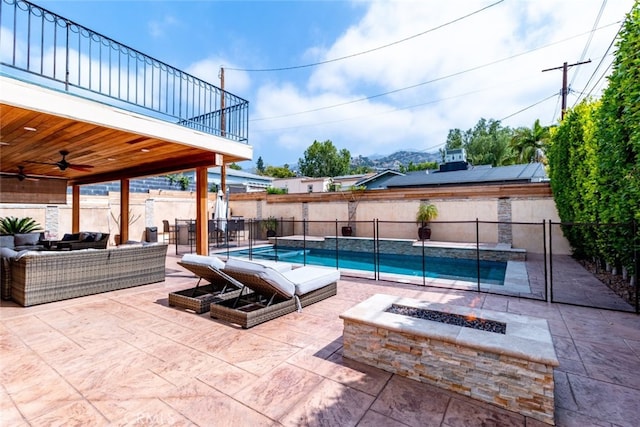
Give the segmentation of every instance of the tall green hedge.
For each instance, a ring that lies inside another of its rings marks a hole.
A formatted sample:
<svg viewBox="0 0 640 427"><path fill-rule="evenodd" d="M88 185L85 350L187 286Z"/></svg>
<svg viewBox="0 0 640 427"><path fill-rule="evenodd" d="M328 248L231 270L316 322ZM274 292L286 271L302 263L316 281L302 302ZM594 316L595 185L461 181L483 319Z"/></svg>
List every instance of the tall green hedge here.
<svg viewBox="0 0 640 427"><path fill-rule="evenodd" d="M640 222L640 3L636 2L625 22L619 36L613 69L608 86L599 102L585 101L569 112L553 134L549 154L551 184L561 220L567 222L605 223L611 225L604 227L566 227L565 232L577 255L604 258L607 262L624 267L633 272L633 246L640 244L640 238L630 225L633 221Z"/></svg>

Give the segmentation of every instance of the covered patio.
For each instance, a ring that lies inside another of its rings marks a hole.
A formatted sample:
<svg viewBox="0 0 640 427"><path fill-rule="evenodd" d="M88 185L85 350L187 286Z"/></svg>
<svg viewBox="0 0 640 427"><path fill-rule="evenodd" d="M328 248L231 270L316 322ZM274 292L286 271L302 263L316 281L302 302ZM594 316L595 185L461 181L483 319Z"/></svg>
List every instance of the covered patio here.
<svg viewBox="0 0 640 427"><path fill-rule="evenodd" d="M120 237L125 243L129 237L129 180L195 169L197 198L196 247L201 254L207 252L207 172L209 167L221 166L224 187L224 171L227 164L252 158L253 149L248 143L248 101L224 90L224 69L218 87L27 1L18 0L2 5L3 36L0 42L0 147L2 161L0 165L0 204L67 204L67 188L71 187L73 208L71 229L62 232L81 232L80 186L115 181L120 182Z"/></svg>
<svg viewBox="0 0 640 427"><path fill-rule="evenodd" d="M342 322L338 315L372 295L382 293L445 303L542 317L548 320L560 366L555 371L556 426L634 426L637 421L637 403L640 399L640 317L632 314L460 291L344 277L338 284L338 295L304 308L301 313L292 313L246 330L212 319L208 313L200 315L167 306L167 293L193 286L197 279L176 264L180 257L169 252L165 282L26 308L2 300L0 315L0 384L0 418L8 425L210 425L468 426L472 425L541 426L541 422L342 358Z"/></svg>

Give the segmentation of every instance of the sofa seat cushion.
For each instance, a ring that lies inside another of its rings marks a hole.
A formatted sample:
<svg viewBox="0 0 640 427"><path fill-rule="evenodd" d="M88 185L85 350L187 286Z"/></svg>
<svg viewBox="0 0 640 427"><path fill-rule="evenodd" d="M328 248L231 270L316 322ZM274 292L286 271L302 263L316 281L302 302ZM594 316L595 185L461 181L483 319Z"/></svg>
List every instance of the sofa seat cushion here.
<svg viewBox="0 0 640 427"><path fill-rule="evenodd" d="M13 258L17 256L18 252L12 248L6 247L0 247L0 257L5 258Z"/></svg>

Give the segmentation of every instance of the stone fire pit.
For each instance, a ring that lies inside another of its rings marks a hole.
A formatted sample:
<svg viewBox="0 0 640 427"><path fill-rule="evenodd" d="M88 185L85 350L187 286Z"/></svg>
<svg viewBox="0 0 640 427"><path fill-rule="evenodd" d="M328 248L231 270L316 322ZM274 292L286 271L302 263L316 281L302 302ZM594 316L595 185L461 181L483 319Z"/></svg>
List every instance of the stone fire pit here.
<svg viewBox="0 0 640 427"><path fill-rule="evenodd" d="M409 378L427 383L531 417L549 424L554 425L554 393L553 368L559 365L546 319L445 304L430 303L413 299L377 294L340 315L344 322L344 356ZM484 324L484 330L475 328L473 324Z"/></svg>

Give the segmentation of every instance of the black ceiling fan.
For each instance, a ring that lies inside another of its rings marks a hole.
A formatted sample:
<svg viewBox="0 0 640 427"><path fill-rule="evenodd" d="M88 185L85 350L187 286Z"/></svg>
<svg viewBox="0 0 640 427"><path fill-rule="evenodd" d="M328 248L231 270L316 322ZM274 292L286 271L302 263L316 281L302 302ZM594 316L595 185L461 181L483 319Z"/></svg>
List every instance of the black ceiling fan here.
<svg viewBox="0 0 640 427"><path fill-rule="evenodd" d="M28 180L31 181L37 181L39 178L35 176L31 176L26 174L24 171L24 167L22 166L18 166L18 172L16 173L4 173L3 171L2 175L16 178L20 181Z"/></svg>
<svg viewBox="0 0 640 427"><path fill-rule="evenodd" d="M46 162L30 161L30 163L44 164L51 165L58 167L61 171L65 171L67 169L72 169L80 171L84 171L86 172L95 166L90 165L78 164L74 164L70 163L66 160L66 156L70 153L66 150L62 150L58 153L60 153L62 157L60 161L56 162Z"/></svg>

